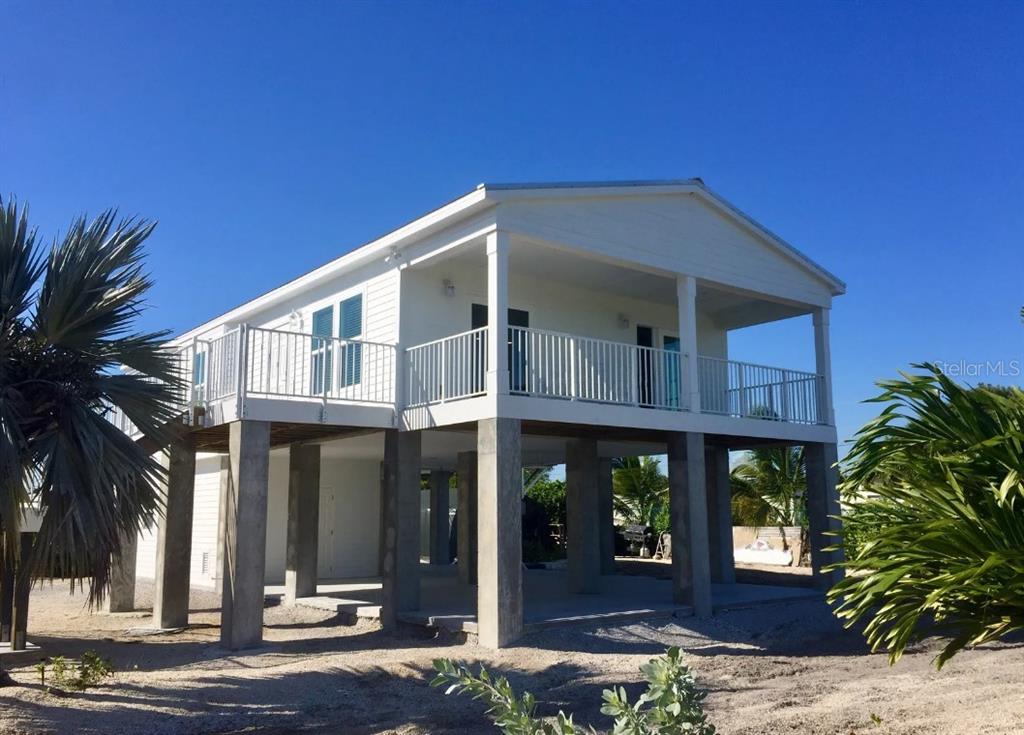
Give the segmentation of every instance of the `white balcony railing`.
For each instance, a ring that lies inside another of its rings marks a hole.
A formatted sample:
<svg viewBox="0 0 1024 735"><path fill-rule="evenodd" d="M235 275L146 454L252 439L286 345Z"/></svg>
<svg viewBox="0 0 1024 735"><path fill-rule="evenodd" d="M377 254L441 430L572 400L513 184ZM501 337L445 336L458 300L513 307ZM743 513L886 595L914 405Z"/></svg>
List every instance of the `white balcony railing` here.
<svg viewBox="0 0 1024 735"><path fill-rule="evenodd" d="M510 327L508 333L509 392L520 395L671 410L688 410L683 356L679 352L532 328ZM813 373L699 356L697 380L703 413L811 424L820 423L821 377ZM486 389L487 331L486 327L409 348L406 352L408 406L420 406L484 394Z"/></svg>
<svg viewBox="0 0 1024 735"><path fill-rule="evenodd" d="M797 423L814 424L821 422L820 391L821 377L813 373L700 356L698 360L698 380L702 412L741 417L774 420Z"/></svg>
<svg viewBox="0 0 1024 735"><path fill-rule="evenodd" d="M510 389L513 393L563 399L679 410L686 407L682 390L682 360L679 352L531 328L511 327L509 331L509 355Z"/></svg>
<svg viewBox="0 0 1024 735"><path fill-rule="evenodd" d="M399 408L397 347L392 344L314 336L306 333L242 326L210 340L197 339L177 349L176 357L185 385L181 398L182 411L235 397L240 408L247 396L381 405ZM678 411L688 410L686 359L678 352L539 329L510 327L507 338L510 393L517 395ZM697 380L702 413L810 424L822 423L821 392L824 380L813 373L699 356ZM414 407L484 395L487 390L489 329L484 327L408 348L403 356L405 407ZM121 411L112 408L105 415L128 434L138 433Z"/></svg>
<svg viewBox="0 0 1024 735"><path fill-rule="evenodd" d="M358 340L347 340L331 337L319 337L297 332L249 327L245 332L246 366L244 388L246 395L287 398L306 398L363 403L393 404L395 400L395 345Z"/></svg>
<svg viewBox="0 0 1024 735"><path fill-rule="evenodd" d="M406 350L407 393L405 402L411 407L482 395L486 392L487 352L488 329L484 327L419 345Z"/></svg>

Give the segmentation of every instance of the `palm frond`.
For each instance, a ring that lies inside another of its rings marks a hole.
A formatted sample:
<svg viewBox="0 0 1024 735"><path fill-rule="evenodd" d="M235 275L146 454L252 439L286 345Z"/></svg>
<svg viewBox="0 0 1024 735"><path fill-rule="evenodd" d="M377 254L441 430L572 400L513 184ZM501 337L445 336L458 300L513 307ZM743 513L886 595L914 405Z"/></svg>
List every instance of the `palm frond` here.
<svg viewBox="0 0 1024 735"><path fill-rule="evenodd" d="M867 618L865 633L872 648L888 650L891 663L898 660L907 646L930 631L952 636L935 663L940 666L963 647L993 640L1024 627L1024 421L1024 392L1015 387L1006 392L960 386L929 364L913 366L923 372L881 383L883 412L859 432L847 459L846 476L841 488L847 503L841 540L849 553L843 566L851 573L829 592L829 599L840 604L835 613L849 625Z"/></svg>
<svg viewBox="0 0 1024 735"><path fill-rule="evenodd" d="M122 540L152 522L162 503L163 468L107 419L106 414L116 406L146 435L165 444L183 386L180 364L164 346L165 332L141 333L133 327L152 281L143 270L143 244L154 225L130 218L115 224L116 214L112 209L89 223L80 217L44 260L38 256L25 217L10 205L0 208L0 306L9 317L0 336L0 529L16 531L21 508L32 502L44 515L29 564L37 576L61 575L75 582L89 581L91 603L101 600L107 588L111 557L120 551Z"/></svg>

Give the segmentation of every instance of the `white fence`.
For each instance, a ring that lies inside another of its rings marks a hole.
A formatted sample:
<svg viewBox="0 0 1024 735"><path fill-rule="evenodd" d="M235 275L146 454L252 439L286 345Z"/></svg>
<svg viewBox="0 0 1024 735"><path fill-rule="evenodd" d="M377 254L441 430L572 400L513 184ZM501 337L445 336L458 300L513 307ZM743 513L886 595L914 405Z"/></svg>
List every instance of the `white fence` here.
<svg viewBox="0 0 1024 735"><path fill-rule="evenodd" d="M406 352L407 387L406 404L411 407L481 395L486 392L487 353L488 329L484 327L409 348Z"/></svg>
<svg viewBox="0 0 1024 735"><path fill-rule="evenodd" d="M702 356L698 360L698 379L702 412L742 417L758 418L796 423L815 424L821 422L820 393L821 377L812 373Z"/></svg>

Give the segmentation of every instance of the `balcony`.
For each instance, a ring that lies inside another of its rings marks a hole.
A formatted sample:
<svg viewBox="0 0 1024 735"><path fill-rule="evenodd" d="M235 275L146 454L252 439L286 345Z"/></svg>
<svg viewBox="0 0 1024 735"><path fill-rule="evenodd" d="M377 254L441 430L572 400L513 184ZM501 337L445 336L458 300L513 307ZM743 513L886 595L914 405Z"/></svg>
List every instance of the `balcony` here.
<svg viewBox="0 0 1024 735"><path fill-rule="evenodd" d="M691 411L684 386L688 385L685 356L679 352L532 328L510 327L508 333L509 393L549 399L630 406L671 411ZM820 398L823 379L814 373L701 356L696 361L701 413L807 424L823 423ZM486 393L488 329L481 328L412 347L405 351L406 407L431 405L480 396Z"/></svg>
<svg viewBox="0 0 1024 735"><path fill-rule="evenodd" d="M426 407L483 396L487 391L489 329L484 327L407 348L399 362L396 345L316 336L305 333L241 326L211 340L198 339L177 350L177 358L187 382L180 406L191 417L197 408L205 426L246 416L245 404L263 400L323 407L318 420L326 421L328 406L374 406L389 409ZM692 412L688 394L690 361L680 352L534 328L512 327L508 329L509 394L547 400L623 406L670 412ZM823 378L813 373L702 356L696 358L696 385L701 413L803 424L823 424L821 402ZM138 433L122 412L111 411L108 418L128 434ZM404 395L401 399L395 390L401 379Z"/></svg>

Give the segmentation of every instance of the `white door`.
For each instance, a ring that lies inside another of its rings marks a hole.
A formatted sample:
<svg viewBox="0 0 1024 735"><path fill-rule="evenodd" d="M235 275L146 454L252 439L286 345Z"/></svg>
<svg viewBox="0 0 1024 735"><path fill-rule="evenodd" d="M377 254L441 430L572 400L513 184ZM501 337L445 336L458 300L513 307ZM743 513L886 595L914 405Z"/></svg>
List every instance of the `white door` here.
<svg viewBox="0 0 1024 735"><path fill-rule="evenodd" d="M318 577L322 579L333 579L337 578L335 571L335 537L336 515L336 501L334 489L329 487L320 487L318 546Z"/></svg>

